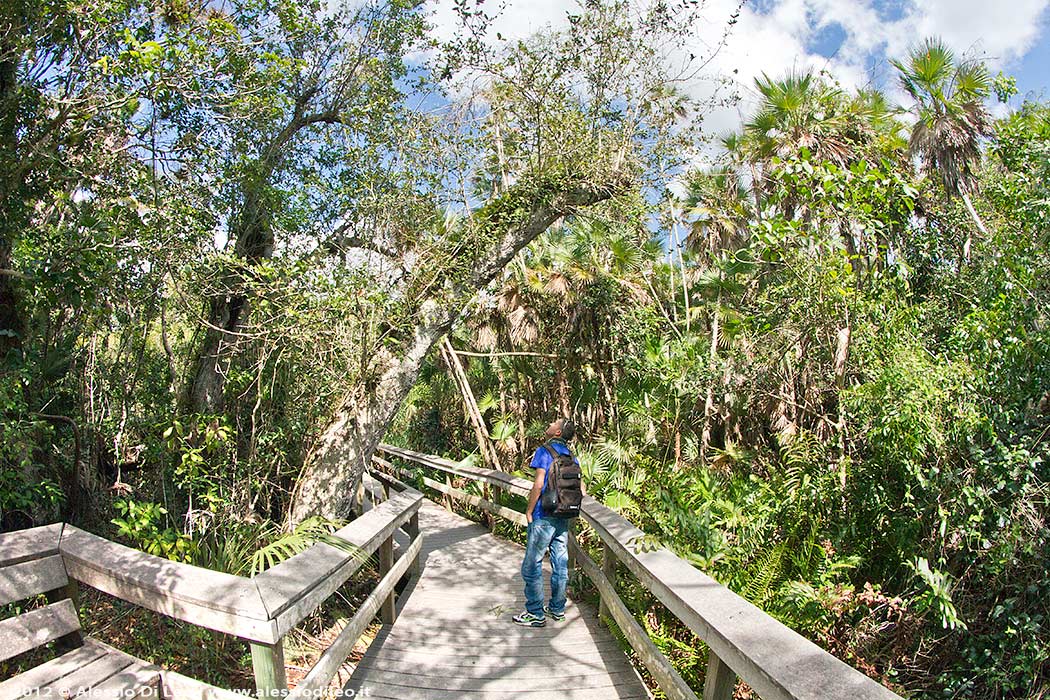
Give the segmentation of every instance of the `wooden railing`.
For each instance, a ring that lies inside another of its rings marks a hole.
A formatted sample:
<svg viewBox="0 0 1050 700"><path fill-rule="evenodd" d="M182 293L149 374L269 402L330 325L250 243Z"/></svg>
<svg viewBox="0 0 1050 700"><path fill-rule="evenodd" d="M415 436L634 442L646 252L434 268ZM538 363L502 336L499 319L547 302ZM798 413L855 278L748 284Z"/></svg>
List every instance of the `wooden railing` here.
<svg viewBox="0 0 1050 700"><path fill-rule="evenodd" d="M423 495L407 488L332 534L347 544L346 549L321 542L250 579L163 559L106 540L66 523L0 535L0 567L10 567L29 560L58 555L73 587L78 581L116 597L167 616L243 639L250 644L258 696L286 694L294 698L307 698L328 685L361 634L379 612L385 624L394 622L394 586L409 570L418 571L418 557L422 542L417 518ZM378 549L381 580L307 675L289 694L282 645L283 637L346 582ZM163 697L202 698L244 697L165 671ZM394 533L401 528L411 540L394 563Z"/></svg>
<svg viewBox="0 0 1050 700"><path fill-rule="evenodd" d="M570 566L578 566L597 588L600 595L600 617L611 617L669 699L696 700L697 696L651 640L616 593L615 583L621 567L627 570L710 649L703 696L705 700L732 700L737 675L751 686L763 700L900 700L899 696L807 640L665 548L642 547L644 533L614 511L590 497L585 497L581 517L603 543L601 567L570 538ZM379 450L385 457L372 460L379 468L410 481L420 475L390 462L395 459L436 470L448 476L458 476L513 494L528 496L532 482L501 472L457 464L452 461L383 444ZM444 483L423 475L420 483L447 496L524 526L524 514L454 487L448 478Z"/></svg>

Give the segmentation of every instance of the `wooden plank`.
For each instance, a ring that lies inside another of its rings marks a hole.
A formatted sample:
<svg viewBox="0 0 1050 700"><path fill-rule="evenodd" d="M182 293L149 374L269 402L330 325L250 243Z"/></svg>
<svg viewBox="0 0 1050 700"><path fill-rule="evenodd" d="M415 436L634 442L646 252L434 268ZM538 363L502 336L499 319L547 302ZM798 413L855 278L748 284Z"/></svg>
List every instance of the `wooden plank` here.
<svg viewBox="0 0 1050 700"><path fill-rule="evenodd" d="M636 545L645 534L613 511L589 497L584 497L583 517L605 543L611 546L620 562L695 634L705 641L713 652L765 700L901 700L898 696L777 621L664 548L646 551Z"/></svg>
<svg viewBox="0 0 1050 700"><path fill-rule="evenodd" d="M420 539L419 511L416 511L402 529L412 541ZM416 553L412 558L413 560L409 572L413 577L418 577L421 571L421 563L418 549Z"/></svg>
<svg viewBox="0 0 1050 700"><path fill-rule="evenodd" d="M478 656L479 650L484 650L488 653L503 654L510 656L534 656L539 655L588 653L594 651L614 651L622 653L620 643L610 636L604 639L589 636L567 639L557 636L545 639L517 639L512 642L490 638L481 643L473 642L434 644L421 643L433 640L422 640L391 636L383 641L382 648L399 653L409 652L447 657L465 656L470 657ZM403 617L401 624L406 624Z"/></svg>
<svg viewBox="0 0 1050 700"><path fill-rule="evenodd" d="M448 484L424 476L422 480L425 485L453 499L460 500L479 508L488 513L502 517L522 526L527 525L527 518L523 513L494 503L476 495L467 493ZM404 475L406 471L391 464L391 468Z"/></svg>
<svg viewBox="0 0 1050 700"><path fill-rule="evenodd" d="M68 599L73 603L74 609L79 610L79 591L75 581L69 580L66 585L46 592L45 597L48 603L56 603ZM54 641L55 652L62 653L84 645L83 632L79 629Z"/></svg>
<svg viewBox="0 0 1050 700"><path fill-rule="evenodd" d="M155 700L160 697L160 681L161 671L159 667L136 660L133 664L90 689L90 700L131 700L135 698L148 698Z"/></svg>
<svg viewBox="0 0 1050 700"><path fill-rule="evenodd" d="M0 568L0 606L5 604L64 587L69 583L61 556L56 553L40 559L31 560Z"/></svg>
<svg viewBox="0 0 1050 700"><path fill-rule="evenodd" d="M457 678L438 675L414 674L366 669L362 678L363 683L375 682L394 685L398 684L416 688L465 692L476 691L509 691L520 690L526 685L532 691L554 691L585 688L606 688L615 687L622 680L632 680L636 678L634 670L596 675L572 676L554 676L547 674L533 676L527 684L517 678ZM557 662L552 659L552 666Z"/></svg>
<svg viewBox="0 0 1050 700"><path fill-rule="evenodd" d="M381 576L384 576L390 572L394 564L393 547L393 537L391 536L384 540L381 544L379 550L379 571ZM383 624L393 624L396 618L395 603L395 595L392 589L383 601L381 607L381 617Z"/></svg>
<svg viewBox="0 0 1050 700"><path fill-rule="evenodd" d="M157 557L111 542L67 524L62 534L60 550L70 577L119 598L172 617L249 640L270 643L278 638L257 589L251 580Z"/></svg>
<svg viewBox="0 0 1050 700"><path fill-rule="evenodd" d="M527 519L524 513L487 501L480 497L440 482L423 477L424 484L447 495L452 498L462 501L479 508L491 514L496 515L522 526L527 526Z"/></svg>
<svg viewBox="0 0 1050 700"><path fill-rule="evenodd" d="M421 507L423 495L413 490L401 493L333 534L359 549L359 553L350 553L326 544L318 544L255 577L254 582L267 609L275 620L279 637L284 635L315 609L346 581L364 563L366 555L373 552Z"/></svg>
<svg viewBox="0 0 1050 700"><path fill-rule="evenodd" d="M599 590L606 613L610 615L667 697L673 700L697 700L697 696L668 660L656 646L619 597L612 583L589 556L581 550L577 552L577 564L596 586ZM606 556L611 558L611 552L606 549Z"/></svg>
<svg viewBox="0 0 1050 700"><path fill-rule="evenodd" d="M380 466L383 470L377 469L370 469L369 474L378 480L382 481L387 487L397 491L403 491L411 488L408 484L395 477L390 473L398 469L389 462L373 455L373 461Z"/></svg>
<svg viewBox="0 0 1050 700"><path fill-rule="evenodd" d="M443 660L439 663L423 663L410 661L401 656L364 657L358 664L357 668L397 673L435 675L450 678L487 680L506 679L529 680L536 677L567 678L598 675L607 677L611 673L633 672L633 668L624 656L612 661L598 657L591 661L582 661L574 657L560 657L553 665L549 657L524 657L520 659L513 656L500 658L490 657L483 663L447 663Z"/></svg>
<svg viewBox="0 0 1050 700"><path fill-rule="evenodd" d="M354 616L319 659L311 670L292 692L289 700L307 697L316 690L327 687L332 677L344 662L360 636L371 623L385 600L392 594L395 585L404 575L421 548L422 538L417 537L409 546L405 554L394 564L372 592L359 607Z"/></svg>
<svg viewBox="0 0 1050 700"><path fill-rule="evenodd" d="M245 694L213 686L169 670L161 670L161 697L167 700L245 700Z"/></svg>
<svg viewBox="0 0 1050 700"><path fill-rule="evenodd" d="M44 684L64 677L107 653L107 649L88 637L83 646L48 661L0 683L0 700L11 700L25 696L40 688Z"/></svg>
<svg viewBox="0 0 1050 700"><path fill-rule="evenodd" d="M476 467L471 467L440 458L385 444L381 444L377 449L387 454L448 473L469 478L503 488L518 495L527 496L531 489L531 481L502 472Z"/></svg>
<svg viewBox="0 0 1050 700"><path fill-rule="evenodd" d="M617 564L615 556L609 545L603 543L602 574L615 592L617 579ZM599 620L604 620L609 614L608 604L603 594L599 601Z"/></svg>
<svg viewBox="0 0 1050 700"><path fill-rule="evenodd" d="M69 599L50 604L10 619L0 621L0 661L6 660L78 630L80 626L76 611Z"/></svg>
<svg viewBox="0 0 1050 700"><path fill-rule="evenodd" d="M63 528L62 522L38 527L0 534L0 566L9 566L26 561L59 553L59 543Z"/></svg>
<svg viewBox="0 0 1050 700"><path fill-rule="evenodd" d="M134 659L123 654L114 654L108 653L63 677L55 680L41 687L41 695L53 698L71 697L88 691L133 665Z"/></svg>
<svg viewBox="0 0 1050 700"><path fill-rule="evenodd" d="M499 652L482 648L466 649L460 653L448 654L446 649L399 649L382 643L377 650L370 646L360 663L380 662L407 665L419 668L453 667L460 666L479 670L518 668L549 668L550 646L542 656ZM630 665L618 642L607 640L573 648L563 645L553 650L561 659L560 663L585 667Z"/></svg>
<svg viewBox="0 0 1050 700"><path fill-rule="evenodd" d="M359 697L380 698L384 700L649 700L649 696L641 686L619 686L600 688L562 688L555 691L545 690L532 691L526 688L520 688L516 690L484 691L443 690L382 683L366 680L359 682L353 679L344 686L344 697Z"/></svg>

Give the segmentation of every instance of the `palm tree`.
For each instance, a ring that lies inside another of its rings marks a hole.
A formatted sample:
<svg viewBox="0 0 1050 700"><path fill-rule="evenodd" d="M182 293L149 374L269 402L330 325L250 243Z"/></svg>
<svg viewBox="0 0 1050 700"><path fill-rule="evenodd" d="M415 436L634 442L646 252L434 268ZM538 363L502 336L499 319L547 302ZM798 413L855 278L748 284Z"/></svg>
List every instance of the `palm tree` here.
<svg viewBox="0 0 1050 700"><path fill-rule="evenodd" d="M925 173L940 180L948 197L960 196L978 229L987 237L987 230L974 208L968 195L977 188L973 167L981 161L980 138L988 135L990 118L982 100L989 94L990 78L982 62L970 60L958 62L952 51L938 38L929 38L910 51L907 61L891 61L899 72L900 83L914 101L917 120L912 130L909 146L910 154L919 158ZM968 260L972 236L968 233L963 248L963 260Z"/></svg>
<svg viewBox="0 0 1050 700"><path fill-rule="evenodd" d="M752 154L762 162L774 157L788 157L805 148L820 160L826 160L841 164L849 160L854 152L848 133L847 111L843 108L849 101L842 91L809 73L791 72L781 79L775 80L764 74L754 82L762 98L757 111L744 125L745 138L750 142Z"/></svg>
<svg viewBox="0 0 1050 700"><path fill-rule="evenodd" d="M706 253L707 257L713 259L724 249L742 247L751 218L751 208L750 196L736 169L732 167L719 167L706 171L695 171L688 174L685 202L685 214L691 221L691 229L686 240L687 247L694 253Z"/></svg>

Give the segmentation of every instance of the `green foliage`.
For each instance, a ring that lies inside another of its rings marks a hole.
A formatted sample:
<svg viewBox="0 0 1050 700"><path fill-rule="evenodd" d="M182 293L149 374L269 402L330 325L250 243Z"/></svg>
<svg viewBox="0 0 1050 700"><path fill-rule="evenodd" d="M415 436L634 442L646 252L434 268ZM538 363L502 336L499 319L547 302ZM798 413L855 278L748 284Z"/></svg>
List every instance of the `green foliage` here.
<svg viewBox="0 0 1050 700"><path fill-rule="evenodd" d="M130 500L116 500L113 505L121 516L110 521L117 527L117 533L136 547L148 553L177 561L191 562L194 554L194 544L191 538L166 524L167 509L156 503Z"/></svg>
<svg viewBox="0 0 1050 700"><path fill-rule="evenodd" d="M923 586L921 593L915 597L914 603L918 612L934 611L942 626L946 629L967 629L965 622L960 619L951 598L951 587L949 577L943 572L929 568L929 563L925 558L920 557L914 562L908 562L909 566L915 573L916 578L922 582Z"/></svg>
<svg viewBox="0 0 1050 700"><path fill-rule="evenodd" d="M319 542L324 543L347 552L361 558L361 551L346 541L332 534L340 527L341 523L317 516L305 519L291 532L274 537L269 543L256 550L251 556L250 575L254 575L272 567Z"/></svg>
<svg viewBox="0 0 1050 700"><path fill-rule="evenodd" d="M795 73L756 81L759 103L711 170L684 172L696 140L695 106L670 86L661 51L684 47L694 10L657 3L639 14L624 0L585 3L566 28L496 49L479 40L488 16L458 3L465 30L450 45L435 47L419 3L395 1L343 6L271 0L212 8L105 1L59 5L28 1L3 39L17 79L0 90L0 254L0 521L14 528L58 519L105 520L112 485L118 537L148 552L242 575L260 572L321 540L341 547L333 521L311 518L289 534L279 528L305 461L338 407L367 402L421 330L448 328L433 305L461 308L481 279L495 280L472 303L454 345L479 350L466 369L491 439L508 472L526 464L552 415L570 412L580 428L579 455L590 491L647 531L638 547L665 546L875 678L915 697L1040 698L1048 689L1050 325L1050 107L1029 103L993 123L983 100L1015 95L1015 82L928 39L895 65L916 114L904 121L879 92L846 90L827 74ZM477 456L457 386L438 362L425 361L388 437L430 452ZM697 645L635 585L627 584L624 597L671 657L700 686ZM222 392L208 407L194 406L194 375L214 347ZM560 222L515 255L494 247L542 213ZM482 99L459 101L443 82L463 67L489 76ZM435 48L444 74L429 77L416 57ZM658 195L680 174L686 196ZM578 202L617 196L580 214ZM654 191L626 191L636 179Z"/></svg>

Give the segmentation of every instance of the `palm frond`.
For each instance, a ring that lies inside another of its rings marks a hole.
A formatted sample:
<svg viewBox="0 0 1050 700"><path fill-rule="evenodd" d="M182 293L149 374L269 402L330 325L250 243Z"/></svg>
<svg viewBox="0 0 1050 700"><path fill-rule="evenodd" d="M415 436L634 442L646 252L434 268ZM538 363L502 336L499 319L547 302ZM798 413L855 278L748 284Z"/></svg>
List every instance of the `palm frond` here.
<svg viewBox="0 0 1050 700"><path fill-rule="evenodd" d="M350 543L332 534L340 527L342 523L317 516L302 521L292 532L283 535L255 551L251 559L251 575L253 576L282 562L318 543L325 543L359 557L363 558L363 552Z"/></svg>

